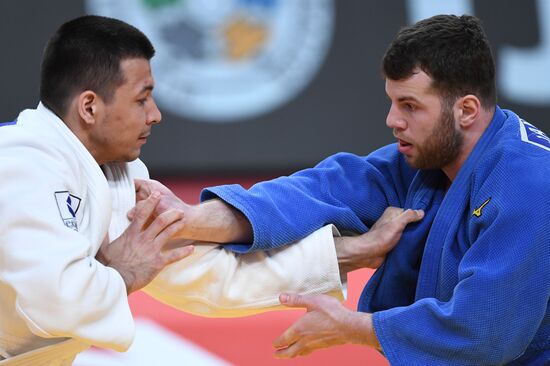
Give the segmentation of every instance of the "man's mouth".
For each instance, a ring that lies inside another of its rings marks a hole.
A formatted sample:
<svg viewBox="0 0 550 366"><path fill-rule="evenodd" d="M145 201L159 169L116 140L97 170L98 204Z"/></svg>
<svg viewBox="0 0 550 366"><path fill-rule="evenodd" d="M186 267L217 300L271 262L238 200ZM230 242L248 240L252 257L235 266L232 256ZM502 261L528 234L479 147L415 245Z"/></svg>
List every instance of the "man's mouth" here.
<svg viewBox="0 0 550 366"><path fill-rule="evenodd" d="M409 152L412 149L413 145L404 140L398 138L397 140L398 142L398 149L401 153L405 154Z"/></svg>
<svg viewBox="0 0 550 366"><path fill-rule="evenodd" d="M146 133L148 134L141 135L138 139L138 141L143 142L141 143L146 143L147 141L147 139L150 135L150 133Z"/></svg>

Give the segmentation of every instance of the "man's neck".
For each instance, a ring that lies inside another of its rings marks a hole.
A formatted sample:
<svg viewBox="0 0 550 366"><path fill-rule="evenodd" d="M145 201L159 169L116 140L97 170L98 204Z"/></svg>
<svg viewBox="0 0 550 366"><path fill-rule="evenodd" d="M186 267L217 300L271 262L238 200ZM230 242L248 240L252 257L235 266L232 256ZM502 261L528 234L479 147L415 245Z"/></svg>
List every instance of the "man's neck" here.
<svg viewBox="0 0 550 366"><path fill-rule="evenodd" d="M495 112L494 107L493 109L486 111L482 109L477 122L473 124L467 129L462 131L464 137L463 144L456 158L449 164L442 168L443 172L446 174L450 181L452 183L458 174L460 170L474 149L477 143L490 124Z"/></svg>

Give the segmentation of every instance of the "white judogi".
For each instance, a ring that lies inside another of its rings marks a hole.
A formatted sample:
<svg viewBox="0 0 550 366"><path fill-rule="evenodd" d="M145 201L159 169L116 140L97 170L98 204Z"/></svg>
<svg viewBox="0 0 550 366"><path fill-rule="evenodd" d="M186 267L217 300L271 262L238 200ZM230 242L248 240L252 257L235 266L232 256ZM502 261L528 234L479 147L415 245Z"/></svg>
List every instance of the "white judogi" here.
<svg viewBox="0 0 550 366"><path fill-rule="evenodd" d="M70 365L76 354L91 345L123 351L128 348L134 338L134 325L128 304L124 281L117 271L96 261L95 255L108 234L110 242L119 236L128 225L126 213L135 203L133 177L147 177L147 170L141 162L107 164L101 169L83 145L59 118L40 104L36 110L27 110L21 113L15 125L0 127L0 175L3 181L0 197L0 356L9 359L0 361L0 365ZM278 307L278 294L283 291L307 293L328 293L341 297L341 285L332 236L332 228L328 226L288 249L239 256L213 245L197 246L193 255L166 268L145 290L154 297L181 310L207 316L240 316L269 310Z"/></svg>

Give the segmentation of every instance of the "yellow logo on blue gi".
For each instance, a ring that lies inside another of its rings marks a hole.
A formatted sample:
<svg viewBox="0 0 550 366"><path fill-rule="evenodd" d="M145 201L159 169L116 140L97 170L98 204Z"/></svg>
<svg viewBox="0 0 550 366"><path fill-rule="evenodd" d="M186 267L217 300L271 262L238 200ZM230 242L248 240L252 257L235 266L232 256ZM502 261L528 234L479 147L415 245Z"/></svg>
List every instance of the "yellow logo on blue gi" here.
<svg viewBox="0 0 550 366"><path fill-rule="evenodd" d="M491 198L491 197L482 203L482 205L475 209L474 209L472 214L473 216L480 217L482 214L482 209L490 202Z"/></svg>

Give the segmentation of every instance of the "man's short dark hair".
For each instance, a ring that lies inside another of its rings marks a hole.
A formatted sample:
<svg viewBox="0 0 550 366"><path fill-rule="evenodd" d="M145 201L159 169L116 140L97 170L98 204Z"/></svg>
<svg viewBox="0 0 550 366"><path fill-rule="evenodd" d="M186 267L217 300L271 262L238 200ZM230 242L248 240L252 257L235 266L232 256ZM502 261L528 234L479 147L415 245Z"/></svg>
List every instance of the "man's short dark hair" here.
<svg viewBox="0 0 550 366"><path fill-rule="evenodd" d="M70 100L75 94L88 90L92 90L108 103L112 98L117 87L124 83L124 76L120 69L120 62L126 59L141 58L149 60L153 57L155 50L148 38L140 31L134 27L120 20L99 16L88 15L80 17L63 24L52 37L45 48L41 69L40 96L42 103L62 118L66 114Z"/></svg>
<svg viewBox="0 0 550 366"><path fill-rule="evenodd" d="M441 93L444 99L453 103L457 98L469 94L476 95L486 109L494 107L496 103L495 68L494 60L488 40L479 19L473 16L438 15L421 21L401 29L385 53L382 64L382 71L385 77L392 80L401 80L411 76L415 69L420 69L429 75L433 80L432 86Z"/></svg>

